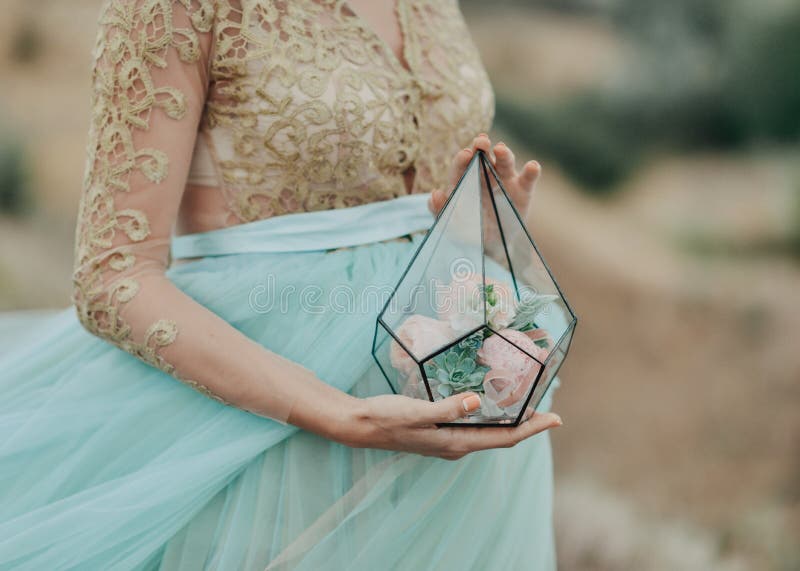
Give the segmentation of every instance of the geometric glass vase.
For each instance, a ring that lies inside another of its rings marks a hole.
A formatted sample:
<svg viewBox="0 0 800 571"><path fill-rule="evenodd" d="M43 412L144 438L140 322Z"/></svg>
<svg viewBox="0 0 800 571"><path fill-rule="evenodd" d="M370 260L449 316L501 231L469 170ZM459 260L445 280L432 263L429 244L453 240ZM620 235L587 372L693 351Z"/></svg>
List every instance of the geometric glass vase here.
<svg viewBox="0 0 800 571"><path fill-rule="evenodd" d="M482 403L478 410L447 426L515 426L533 413L553 381L568 352L577 320L489 161L480 149L473 157L377 318L372 354L395 393L435 401L463 392L479 393Z"/></svg>

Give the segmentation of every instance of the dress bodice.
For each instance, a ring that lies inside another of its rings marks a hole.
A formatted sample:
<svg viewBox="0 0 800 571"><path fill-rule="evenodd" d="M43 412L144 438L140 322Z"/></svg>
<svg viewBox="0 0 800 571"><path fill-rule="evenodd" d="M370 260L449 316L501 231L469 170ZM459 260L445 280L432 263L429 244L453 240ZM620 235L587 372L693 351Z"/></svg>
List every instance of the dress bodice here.
<svg viewBox="0 0 800 571"><path fill-rule="evenodd" d="M344 0L302 0L278 1L219 2L213 28L213 44L209 64L209 87L188 182L213 186L223 192L228 213L227 224L250 221L280 214L351 206L444 186L452 154L490 127L494 106L492 89L455 0L400 0L395 9L403 40L403 61ZM407 188L408 171L413 172L413 187Z"/></svg>

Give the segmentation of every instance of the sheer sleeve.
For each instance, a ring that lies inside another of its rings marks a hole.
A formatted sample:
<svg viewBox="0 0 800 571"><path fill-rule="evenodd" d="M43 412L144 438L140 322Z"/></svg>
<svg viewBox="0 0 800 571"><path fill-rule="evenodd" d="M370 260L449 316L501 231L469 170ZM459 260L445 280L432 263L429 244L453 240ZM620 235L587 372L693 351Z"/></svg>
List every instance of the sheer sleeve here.
<svg viewBox="0 0 800 571"><path fill-rule="evenodd" d="M92 68L92 110L87 159L76 237L73 298L80 321L88 331L213 398L285 423L294 400L288 389L299 376L314 377L311 371L264 349L174 286L165 275L169 252L169 241L187 178L208 83L208 65L214 19L214 0L106 0L101 16Z"/></svg>

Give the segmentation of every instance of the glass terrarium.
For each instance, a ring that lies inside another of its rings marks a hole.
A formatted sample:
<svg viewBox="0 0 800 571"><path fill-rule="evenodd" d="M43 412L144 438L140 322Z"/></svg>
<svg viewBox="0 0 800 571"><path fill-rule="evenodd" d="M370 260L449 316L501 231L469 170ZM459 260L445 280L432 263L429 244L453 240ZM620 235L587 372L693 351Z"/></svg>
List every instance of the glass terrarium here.
<svg viewBox="0 0 800 571"><path fill-rule="evenodd" d="M482 151L478 150L378 316L372 353L395 393L433 401L466 391L481 394L482 407L450 426L505 426L518 424L536 409L567 355L577 320L494 170Z"/></svg>

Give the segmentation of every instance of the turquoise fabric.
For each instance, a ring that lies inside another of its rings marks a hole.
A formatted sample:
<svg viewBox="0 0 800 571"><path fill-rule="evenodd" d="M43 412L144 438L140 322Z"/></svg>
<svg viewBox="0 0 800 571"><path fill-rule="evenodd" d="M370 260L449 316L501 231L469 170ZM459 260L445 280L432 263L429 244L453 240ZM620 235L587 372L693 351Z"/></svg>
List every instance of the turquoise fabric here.
<svg viewBox="0 0 800 571"><path fill-rule="evenodd" d="M390 200L369 203L348 208L283 215L207 232L174 237L171 243L171 254L173 259L178 259L232 254L318 251L378 242L428 229L433 222L433 217L427 207L428 194L414 194Z"/></svg>
<svg viewBox="0 0 800 571"><path fill-rule="evenodd" d="M81 329L72 308L30 320L17 318L11 330L25 331L25 340L0 356L0 570L243 570L282 569L317 570L422 570L555 569L554 541L551 521L553 485L550 445L546 432L511 448L473 453L456 462L403 453L348 448L303 431L218 404ZM314 370L327 383L360 396L390 392L369 354L378 306L347 306L319 301L311 311L299 292L313 286L325 293L345 288L356 296L369 287L393 287L422 238L415 236L411 242L376 243L337 252L252 253L215 256L174 266L168 275L182 290L263 345ZM298 292L273 305L266 302L271 291Z"/></svg>

